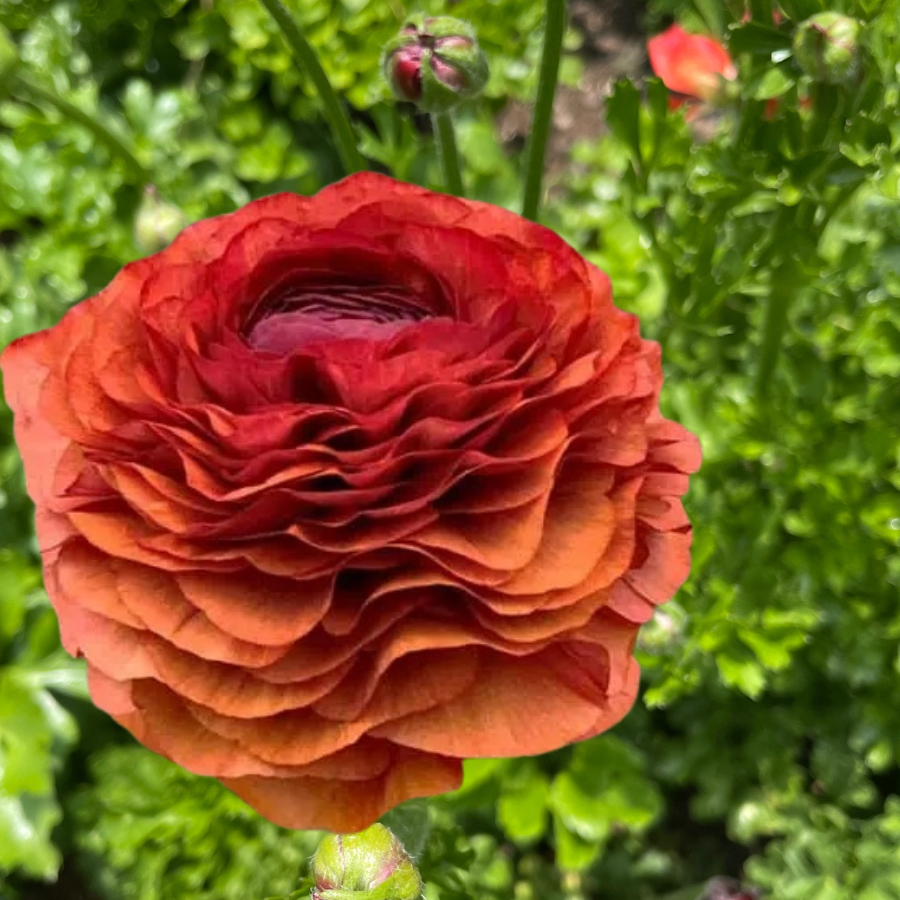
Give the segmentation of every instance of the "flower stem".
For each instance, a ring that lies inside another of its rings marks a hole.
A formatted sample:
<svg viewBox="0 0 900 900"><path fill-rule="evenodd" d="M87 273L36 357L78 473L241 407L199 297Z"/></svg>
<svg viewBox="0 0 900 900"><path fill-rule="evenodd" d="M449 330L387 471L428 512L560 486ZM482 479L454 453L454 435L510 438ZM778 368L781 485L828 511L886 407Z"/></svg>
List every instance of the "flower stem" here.
<svg viewBox="0 0 900 900"><path fill-rule="evenodd" d="M125 162L142 184L150 183L151 179L149 171L137 158L134 152L123 139L110 129L99 119L55 93L52 89L32 80L27 76L15 72L11 77L9 88L12 92L28 94L54 107L67 118L85 127L113 154Z"/></svg>
<svg viewBox="0 0 900 900"><path fill-rule="evenodd" d="M523 216L533 221L537 219L540 202L546 149L550 128L565 26L565 0L547 0L546 23L537 95L528 147Z"/></svg>
<svg viewBox="0 0 900 900"><path fill-rule="evenodd" d="M452 120L449 113L436 113L431 116L439 155L444 175L445 183L448 193L462 197L464 192L458 153Z"/></svg>
<svg viewBox="0 0 900 900"><path fill-rule="evenodd" d="M780 353L783 335L787 325L788 316L789 296L772 284L767 303L763 328L763 340L760 350L755 388L758 402L765 402L768 396L770 384Z"/></svg>
<svg viewBox="0 0 900 900"><path fill-rule="evenodd" d="M771 384L788 328L790 306L804 283L801 266L795 251L784 256L773 268L769 295L764 316L762 340L759 354L755 388L757 402L763 405L767 402ZM801 235L815 236L816 232L815 221L819 205L809 200L803 200L794 207L782 207L774 228L775 235L787 234L793 231ZM815 256L815 244L810 251Z"/></svg>
<svg viewBox="0 0 900 900"><path fill-rule="evenodd" d="M349 173L365 170L367 166L358 148L352 127L341 102L331 85L314 49L307 40L291 15L280 0L260 0L277 23L296 60L307 72L314 84L324 108L324 114L333 134L344 168Z"/></svg>
<svg viewBox="0 0 900 900"><path fill-rule="evenodd" d="M756 375L755 393L757 402L763 405L767 402L773 377L778 363L787 330L790 306L801 284L795 259L787 258L777 265L772 274L772 281L764 315L763 330Z"/></svg>

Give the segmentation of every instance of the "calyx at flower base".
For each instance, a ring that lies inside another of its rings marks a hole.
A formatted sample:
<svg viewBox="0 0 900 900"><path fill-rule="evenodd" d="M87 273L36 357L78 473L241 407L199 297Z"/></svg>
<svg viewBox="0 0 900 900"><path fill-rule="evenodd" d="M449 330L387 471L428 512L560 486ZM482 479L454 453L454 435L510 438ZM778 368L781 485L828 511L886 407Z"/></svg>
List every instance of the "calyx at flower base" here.
<svg viewBox="0 0 900 900"><path fill-rule="evenodd" d="M376 823L358 834L329 835L320 844L313 861L314 887L311 893L311 900L416 900L422 892L422 881L418 871L399 840L390 830L380 823Z"/></svg>

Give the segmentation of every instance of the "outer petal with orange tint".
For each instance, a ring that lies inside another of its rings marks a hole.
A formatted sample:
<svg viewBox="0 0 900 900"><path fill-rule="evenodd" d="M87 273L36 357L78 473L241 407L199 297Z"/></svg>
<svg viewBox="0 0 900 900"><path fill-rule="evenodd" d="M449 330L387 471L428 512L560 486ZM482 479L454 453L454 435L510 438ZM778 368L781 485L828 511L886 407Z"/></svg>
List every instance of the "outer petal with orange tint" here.
<svg viewBox="0 0 900 900"><path fill-rule="evenodd" d="M690 527L680 502L700 458L695 438L658 414L662 378L658 346L640 339L635 319L613 307L608 280L551 232L494 207L435 194L376 175L363 173L308 198L281 194L187 229L165 252L127 266L104 291L70 311L56 327L13 343L1 360L33 501L48 590L69 652L87 658L93 700L149 747L199 774L217 777L269 818L289 826L358 831L398 802L455 788L464 757L542 753L597 733L616 723L634 703L639 675L632 655L637 629L689 574Z"/></svg>
<svg viewBox="0 0 900 900"><path fill-rule="evenodd" d="M687 33L679 25L673 25L664 32L648 40L648 50L652 69L671 92L703 100L710 100L720 91L722 79L733 81L737 76L737 70L726 49L713 38Z"/></svg>

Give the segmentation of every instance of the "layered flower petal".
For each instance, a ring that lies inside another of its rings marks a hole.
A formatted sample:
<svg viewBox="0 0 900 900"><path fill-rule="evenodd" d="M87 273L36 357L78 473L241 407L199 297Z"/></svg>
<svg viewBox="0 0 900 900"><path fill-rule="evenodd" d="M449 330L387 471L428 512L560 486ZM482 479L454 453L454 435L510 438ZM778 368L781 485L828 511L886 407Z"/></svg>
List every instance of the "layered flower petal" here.
<svg viewBox="0 0 900 900"><path fill-rule="evenodd" d="M613 307L609 281L552 232L495 207L432 193L373 174L361 173L309 197L276 195L186 229L167 250L126 267L103 292L72 309L56 327L13 343L0 360L37 519L46 583L68 652L86 657L93 700L149 747L199 774L217 777L269 818L286 826L358 831L398 802L456 787L464 757L541 753L598 733L621 719L635 699L639 676L632 652L638 628L689 574L690 527L680 501L700 460L696 439L657 412L662 376L658 346L640 339L635 318Z"/></svg>

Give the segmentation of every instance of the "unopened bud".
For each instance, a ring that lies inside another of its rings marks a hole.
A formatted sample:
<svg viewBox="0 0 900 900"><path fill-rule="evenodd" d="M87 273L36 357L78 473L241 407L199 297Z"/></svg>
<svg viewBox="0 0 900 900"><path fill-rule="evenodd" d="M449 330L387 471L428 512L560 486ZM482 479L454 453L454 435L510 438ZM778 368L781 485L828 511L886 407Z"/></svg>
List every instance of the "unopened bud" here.
<svg viewBox="0 0 900 900"><path fill-rule="evenodd" d="M462 101L480 93L487 81L489 73L487 61L478 44L474 30L467 23L449 16L428 17L412 16L399 34L386 47L382 61L383 71L395 95L400 99L415 103L423 112L438 113L447 111Z"/></svg>
<svg viewBox="0 0 900 900"><path fill-rule="evenodd" d="M180 208L164 201L159 196L156 188L151 185L145 188L144 196L135 218L135 242L141 251L149 254L157 252L170 244L186 225L188 221Z"/></svg>
<svg viewBox="0 0 900 900"><path fill-rule="evenodd" d="M312 900L418 900L422 891L422 882L419 873L398 838L382 824L376 823L360 833L327 836L318 847L313 862L315 885L312 891Z"/></svg>
<svg viewBox="0 0 900 900"><path fill-rule="evenodd" d="M823 12L808 19L799 26L794 39L794 56L801 69L816 81L833 84L848 84L857 77L859 70L859 54L858 41L861 25L856 19L834 12Z"/></svg>

